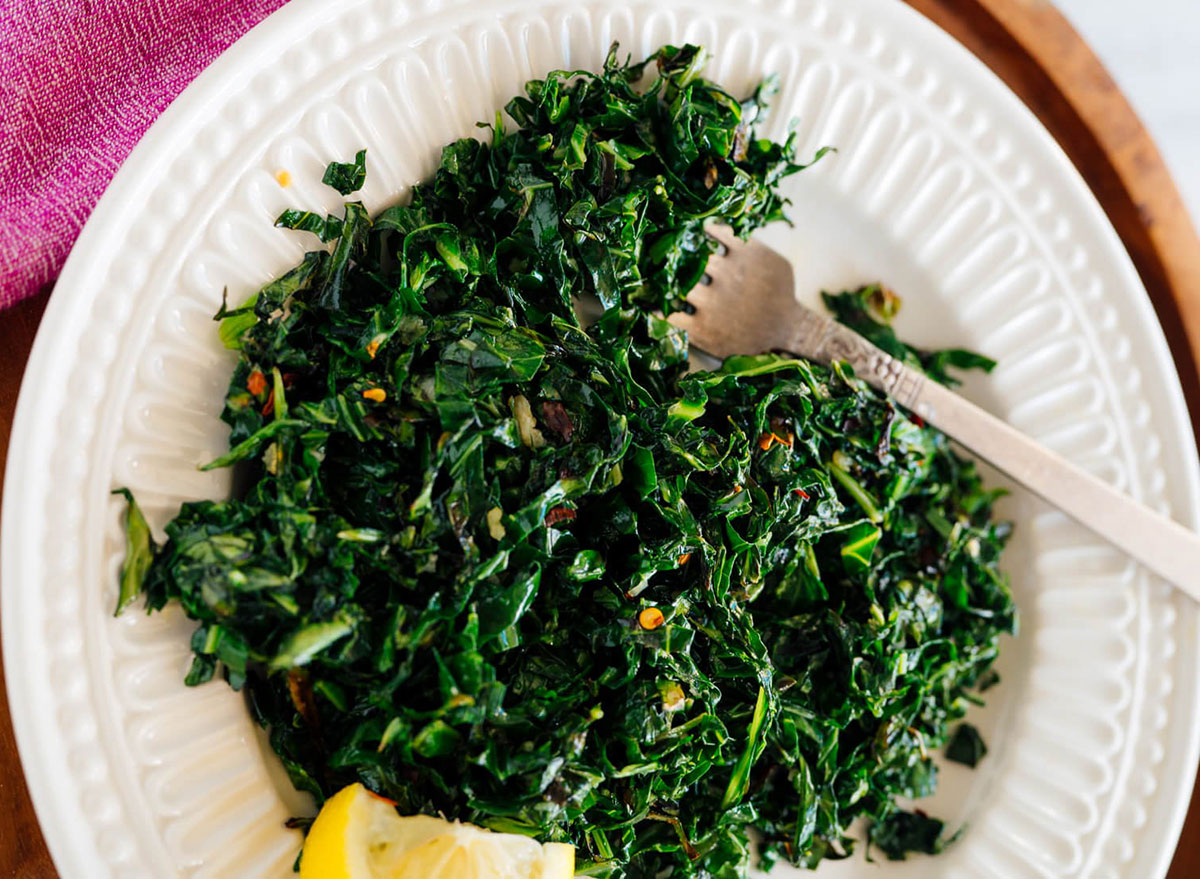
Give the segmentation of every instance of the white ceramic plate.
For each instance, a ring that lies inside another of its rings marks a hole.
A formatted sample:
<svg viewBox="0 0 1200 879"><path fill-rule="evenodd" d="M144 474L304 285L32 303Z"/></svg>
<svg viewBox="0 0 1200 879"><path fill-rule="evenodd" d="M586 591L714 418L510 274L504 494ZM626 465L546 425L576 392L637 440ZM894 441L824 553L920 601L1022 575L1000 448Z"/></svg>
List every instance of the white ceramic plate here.
<svg viewBox="0 0 1200 879"><path fill-rule="evenodd" d="M475 132L529 78L555 68L597 67L613 39L639 57L665 42L695 41L716 53L708 75L739 92L773 70L783 77L772 134L796 116L803 152L834 143L841 151L791 183L796 227L772 229L766 237L796 261L800 289L839 288L885 277L907 300L901 329L919 343L969 345L1001 361L993 377L970 384L967 393L1039 439L1151 504L1195 525L1198 511L1197 462L1178 383L1161 333L1125 252L1074 169L1028 112L980 63L897 0L630 0L421 2L296 0L245 37L177 100L129 158L87 225L58 283L29 365L13 434L3 512L3 641L10 702L29 786L57 866L70 879L287 878L300 838L281 823L305 804L292 793L235 695L222 684L185 689L189 626L180 614L111 616L121 552L120 507L109 489L129 485L160 527L184 500L224 494L227 476L194 469L223 449L224 431L216 417L231 364L210 321L226 286L234 302L297 261L312 238L271 228L284 206L336 210L337 195L318 183L323 164L369 147L366 204L377 210L434 168L442 143ZM993 750L977 772L949 766L932 810L969 830L943 857L877 866L855 859L822 867L822 874L843 877L1160 877L1173 849L1197 761L1197 610L1070 522L1018 492L1006 509L1019 525L1008 563L1024 618L1022 635L1003 646L1002 683L979 718ZM283 189L274 176L282 169L295 183Z"/></svg>

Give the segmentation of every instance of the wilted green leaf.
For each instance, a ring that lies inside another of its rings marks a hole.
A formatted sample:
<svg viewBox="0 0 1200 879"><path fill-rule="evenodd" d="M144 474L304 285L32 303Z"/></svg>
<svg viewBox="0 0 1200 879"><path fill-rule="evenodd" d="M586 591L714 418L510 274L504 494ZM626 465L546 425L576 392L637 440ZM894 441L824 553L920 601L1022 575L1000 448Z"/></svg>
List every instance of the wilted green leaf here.
<svg viewBox="0 0 1200 879"><path fill-rule="evenodd" d="M155 548L147 522L137 503L128 489L121 488L114 492L125 497L127 503L125 533L125 553L120 572L118 601L114 613L119 614L141 591L144 580L152 562Z"/></svg>
<svg viewBox="0 0 1200 879"><path fill-rule="evenodd" d="M322 179L323 183L334 188L343 195L348 195L360 189L364 185L366 174L366 149L358 150L353 162L348 163L332 162L327 166Z"/></svg>

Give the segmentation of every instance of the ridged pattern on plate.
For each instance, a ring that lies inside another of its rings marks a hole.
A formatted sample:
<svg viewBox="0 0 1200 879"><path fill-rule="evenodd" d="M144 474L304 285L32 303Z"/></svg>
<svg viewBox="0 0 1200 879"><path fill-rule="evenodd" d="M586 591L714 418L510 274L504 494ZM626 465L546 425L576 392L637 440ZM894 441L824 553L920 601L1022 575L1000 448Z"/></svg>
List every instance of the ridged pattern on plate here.
<svg viewBox="0 0 1200 879"><path fill-rule="evenodd" d="M234 302L298 260L312 239L270 228L284 206L337 210L338 197L318 182L323 164L368 146L367 207L389 204L434 167L441 144L475 131L526 79L554 68L596 67L614 38L636 56L665 42L700 41L717 54L708 74L735 90L747 90L767 71L781 75L774 134L794 116L803 152L834 143L841 151L791 184L797 227L768 233L795 261L804 289L888 278L907 298L904 332L921 342L971 345L1002 361L992 378L969 384L969 394L1050 446L1157 507L1195 513L1195 468L1161 339L1124 255L1061 155L976 65L892 0L717 2L358 2L335 9L303 0L286 8L213 70L159 127L174 134L170 150L153 141L140 150L141 180L119 178L113 189L139 206L102 205L113 228L89 231L87 256L72 261L52 308L67 297L87 320L53 322L31 387L49 409L20 422L14 448L32 468L11 478L4 519L22 541L5 547L6 591L15 570L23 576L17 611L5 593L5 640L46 656L46 693L26 702L21 681L11 688L16 709L37 716L18 725L39 807L89 830L47 832L64 875L106 877L287 877L299 839L282 821L306 805L288 786L237 696L221 684L186 690L189 623L179 614L110 616L121 552L120 505L107 491L128 484L159 526L186 500L224 494L228 477L194 469L221 450L225 433L216 418L231 363L210 321L225 286ZM962 841L940 859L872 868L858 858L822 868L831 875L1144 878L1161 871L1183 788L1163 768L1194 758L1195 645L1178 637L1196 626L1192 609L1074 524L1017 492L1008 510L1020 525L1010 561L1025 628L1001 659L1006 681L978 719L995 750L976 774L948 766L935 810L971 827ZM53 493L36 494L34 474L51 474ZM45 754L28 739L35 720L44 735ZM45 393L57 383L71 388L70 401ZM275 182L278 170L290 171L289 189ZM38 783L58 772L62 789Z"/></svg>

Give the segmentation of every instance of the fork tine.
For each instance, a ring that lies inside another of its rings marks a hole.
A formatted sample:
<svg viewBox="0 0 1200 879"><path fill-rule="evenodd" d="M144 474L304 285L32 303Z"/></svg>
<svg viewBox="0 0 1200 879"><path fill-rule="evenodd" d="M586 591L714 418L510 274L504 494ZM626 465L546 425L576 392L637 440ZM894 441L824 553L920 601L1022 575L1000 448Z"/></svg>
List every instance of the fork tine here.
<svg viewBox="0 0 1200 879"><path fill-rule="evenodd" d="M728 295L728 290L718 290L714 282L713 286L701 284L693 288L688 295L687 303L693 310L692 314L686 311L674 311L666 318L674 326L687 332L692 344L721 358L733 352L725 349L718 337L714 337L711 330L714 323L711 314L720 310L720 298L722 294ZM710 261L710 268L713 261L720 258L714 256Z"/></svg>
<svg viewBox="0 0 1200 879"><path fill-rule="evenodd" d="M727 225L710 224L705 227L705 233L723 248L710 255L706 268L706 275L715 281L728 279L735 280L740 271L737 258L747 244L739 239ZM693 299L694 294L700 289L699 284L688 296L689 301L699 306ZM734 278L728 278L732 274Z"/></svg>
<svg viewBox="0 0 1200 879"><path fill-rule="evenodd" d="M733 251L728 251L725 253L714 253L709 256L705 272L706 276L712 279L725 278L733 270L737 269L736 263L729 258ZM693 292L701 286L707 286L702 284L694 288ZM691 298L692 293L689 293L689 301Z"/></svg>
<svg viewBox="0 0 1200 879"><path fill-rule="evenodd" d="M705 233L731 251L746 246L748 242L743 241L733 232L732 228L726 225L714 223L710 223L705 226Z"/></svg>
<svg viewBox="0 0 1200 879"><path fill-rule="evenodd" d="M713 306L715 297L720 294L714 290L715 284L705 284L701 283L692 288L688 294L686 299L687 303L697 310L702 310Z"/></svg>
<svg viewBox="0 0 1200 879"><path fill-rule="evenodd" d="M694 346L718 357L741 353L755 353L780 347L789 336L789 325L794 318L793 272L789 261L767 246L754 241L742 241L729 227L714 224L705 227L706 234L723 246L722 251L710 256L706 270L709 283L695 286L688 294L687 301L694 309L694 314L678 312L668 317L672 324L686 330Z"/></svg>
<svg viewBox="0 0 1200 879"><path fill-rule="evenodd" d="M686 331L690 338L694 333L696 322L696 316L682 311L677 311L670 314L667 318L668 322L677 328Z"/></svg>
<svg viewBox="0 0 1200 879"><path fill-rule="evenodd" d="M672 325L686 332L691 345L716 357L722 358L731 354L738 353L727 346L722 337L711 333L712 321L710 317L707 321L697 309L697 314L692 314L682 311L672 312L667 319Z"/></svg>

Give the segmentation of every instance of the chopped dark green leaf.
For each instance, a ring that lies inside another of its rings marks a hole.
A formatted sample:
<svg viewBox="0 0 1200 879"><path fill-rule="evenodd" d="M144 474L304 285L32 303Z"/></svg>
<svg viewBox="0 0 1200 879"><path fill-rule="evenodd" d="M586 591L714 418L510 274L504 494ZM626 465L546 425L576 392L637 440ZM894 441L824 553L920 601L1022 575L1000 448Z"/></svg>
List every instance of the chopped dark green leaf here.
<svg viewBox="0 0 1200 879"><path fill-rule="evenodd" d="M944 823L921 812L896 811L883 820L872 824L869 832L871 843L880 849L891 860L903 860L909 852L936 854L943 848L941 837Z"/></svg>
<svg viewBox="0 0 1200 879"><path fill-rule="evenodd" d="M322 217L319 213L289 209L282 212L275 222L276 227L307 231L317 235L322 242L327 242L341 236L342 230L342 223L341 219L331 216Z"/></svg>
<svg viewBox="0 0 1200 879"><path fill-rule="evenodd" d="M332 162L327 166L322 179L323 183L334 188L343 195L348 195L362 188L366 177L366 149L358 151L353 161L349 163Z"/></svg>
<svg viewBox="0 0 1200 879"><path fill-rule="evenodd" d="M957 728L951 737L946 749L946 758L951 760L974 768L987 753L987 748L979 732L972 724L962 723Z"/></svg>

